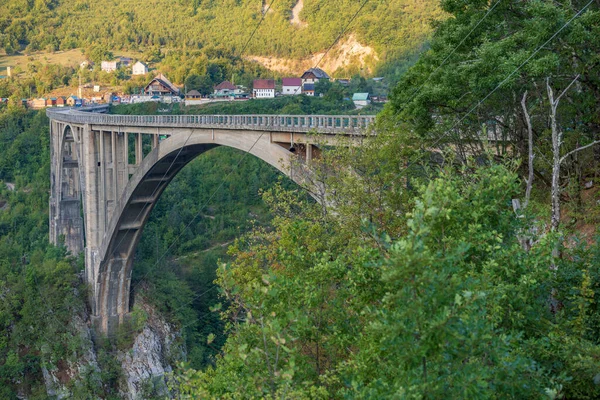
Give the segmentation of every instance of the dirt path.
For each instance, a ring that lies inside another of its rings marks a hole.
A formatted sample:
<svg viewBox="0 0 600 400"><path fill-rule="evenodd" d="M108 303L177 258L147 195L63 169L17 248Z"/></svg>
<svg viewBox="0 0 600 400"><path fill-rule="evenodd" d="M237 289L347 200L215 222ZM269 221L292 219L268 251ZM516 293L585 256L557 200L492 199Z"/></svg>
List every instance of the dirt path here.
<svg viewBox="0 0 600 400"><path fill-rule="evenodd" d="M302 21L299 16L299 15L303 8L304 7L303 0L298 0L298 1L292 10L292 18L290 22L294 25L301 27L303 27L307 25L307 23Z"/></svg>

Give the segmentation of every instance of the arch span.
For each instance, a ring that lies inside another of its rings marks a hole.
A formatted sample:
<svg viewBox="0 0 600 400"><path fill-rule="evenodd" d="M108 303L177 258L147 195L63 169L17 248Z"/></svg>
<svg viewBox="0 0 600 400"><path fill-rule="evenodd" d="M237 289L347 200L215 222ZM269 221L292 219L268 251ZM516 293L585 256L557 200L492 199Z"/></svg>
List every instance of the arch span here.
<svg viewBox="0 0 600 400"><path fill-rule="evenodd" d="M231 147L251 154L268 163L293 179L290 167L293 154L279 144L271 142L269 136L259 132L247 133L242 136L232 132L220 132L215 136L212 131L191 129L188 133L174 135L163 141L147 155L129 180L107 226L106 232L99 250L99 262L95 273L94 292L92 309L96 324L105 332L112 332L125 319L129 312L130 288L134 254L145 225L153 208L164 190L181 169L196 157L213 148L220 146Z"/></svg>
<svg viewBox="0 0 600 400"><path fill-rule="evenodd" d="M308 164L319 153L318 144L337 145L360 144L364 135L364 129L374 122L374 116L289 115L106 115L107 105L100 105L83 109L49 108L46 112L50 119L51 149L50 241L58 245L62 236L72 255L81 252L85 243L86 280L91 286L90 301L95 322L102 332L109 333L125 318L129 310L129 294L133 254L149 214L165 188L181 168L198 155L216 146L226 146L248 152L273 166L300 183L310 176L310 168L291 169L293 158L305 158ZM292 147L298 150L292 154L287 150ZM79 212L83 203L83 219Z"/></svg>

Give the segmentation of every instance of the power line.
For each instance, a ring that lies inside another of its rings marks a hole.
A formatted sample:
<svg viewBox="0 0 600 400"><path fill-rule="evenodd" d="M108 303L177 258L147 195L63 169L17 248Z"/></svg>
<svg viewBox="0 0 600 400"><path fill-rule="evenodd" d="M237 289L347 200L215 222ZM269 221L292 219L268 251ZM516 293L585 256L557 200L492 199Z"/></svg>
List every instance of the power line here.
<svg viewBox="0 0 600 400"><path fill-rule="evenodd" d="M595 0L591 0L563 25L547 40L542 45L538 46L530 56L509 74L491 91L472 108L450 128L428 147L433 148L438 144L458 126L463 121L505 83L517 72L524 66L543 48L548 44L566 28L570 23L581 15ZM418 161L419 161L424 157L425 153L421 153L415 160L409 162L407 165L413 164ZM407 166L396 175L400 177L403 173L407 171L409 167Z"/></svg>
<svg viewBox="0 0 600 400"><path fill-rule="evenodd" d="M315 68L319 67L318 66L328 53L334 46L345 33L347 29L350 25L353 22L369 0L365 0L359 8L346 25L341 32L319 60L316 65Z"/></svg>
<svg viewBox="0 0 600 400"><path fill-rule="evenodd" d="M268 13L273 5L275 4L277 0L273 0L271 4L270 3L265 11L264 11L262 16L259 22L253 31L240 52L240 57L242 56L246 49L252 39Z"/></svg>
<svg viewBox="0 0 600 400"><path fill-rule="evenodd" d="M498 0L486 13L469 32L454 48L444 59L440 65L432 72L430 73L422 84L410 94L410 99L404 103L409 104L416 96L422 89L432 76L443 66L458 49L479 26L488 16L496 7L502 0Z"/></svg>
<svg viewBox="0 0 600 400"><path fill-rule="evenodd" d="M317 68L321 62L343 35L365 6L369 0L365 0L333 42L328 48L316 64L314 68ZM199 213L190 221L175 240L157 260L157 262L151 267L154 268L158 263L170 250L183 234L199 215L205 205L203 205L200 209ZM242 55L256 32L264 20L271 7L275 4L276 0L274 0L267 8L258 24L257 25L240 53ZM225 180L223 180L217 189L211 196L208 201L210 201L217 191L222 187L225 182ZM236 169L247 155L249 153L245 153L236 166ZM140 282L150 273L151 269L150 269L140 278ZM253 145L251 149L253 148L264 133L261 135ZM227 175L226 180L231 174L233 170Z"/></svg>
<svg viewBox="0 0 600 400"><path fill-rule="evenodd" d="M186 146L194 130L190 130L190 133L187 138L182 147L180 148L175 157L163 175L161 180L164 180L177 160L179 156L183 150ZM111 257L114 256L119 247L125 239L132 228L128 228L117 245L113 247L115 248L111 254ZM150 196L150 198L154 198L154 196L159 188L160 188L160 184L157 184ZM144 211L144 208L142 207L133 221L137 221Z"/></svg>
<svg viewBox="0 0 600 400"><path fill-rule="evenodd" d="M158 257L156 263L144 274L140 280L140 283L150 272L165 256L178 241L184 233L200 214L224 184L227 178L236 170L247 155L255 146L265 133L263 132L253 144L248 152L244 154L234 168L229 173L217 188L211 195L204 205L200 208L198 213L190 221L162 255ZM277 0L274 0L267 8L264 12L261 18L240 52L240 57L241 57L271 8L275 4ZM176 161L179 154L185 145L180 150L172 164ZM117 308L123 304L119 301ZM129 288L131 290L136 286L134 285ZM191 137L193 131L189 132ZM124 240L125 234L121 240ZM114 252L118 247L116 245ZM141 215L141 210L139 215Z"/></svg>
<svg viewBox="0 0 600 400"><path fill-rule="evenodd" d="M348 28L356 18L369 0L365 0L349 21L344 27L340 33L333 42L327 49L318 61L313 68L314 69L318 68L318 67L322 61L343 35L344 35ZM294 96L302 87L302 86L294 91Z"/></svg>
<svg viewBox="0 0 600 400"><path fill-rule="evenodd" d="M330 46L328 48L316 64L314 68L317 68L328 53L335 45L347 30L348 28L364 8L366 4L369 0L365 0ZM158 258L156 262L139 280L140 283L150 272L158 263L170 250L179 240L183 234L201 213L206 204L204 204L196 215L184 228L178 236L162 255ZM220 189L231 174L239 165L260 139L264 133L264 131L247 153L245 153L236 166L221 183L217 189L213 193L207 202L209 202L212 198ZM241 56L260 25L262 23L270 8L277 1L275 0L268 7L256 28L255 28L250 37L240 54ZM202 293L192 299L192 302L203 295ZM173 312L176 312L186 306L183 306Z"/></svg>
<svg viewBox="0 0 600 400"><path fill-rule="evenodd" d="M151 270L153 268L165 257L174 245L178 242L185 232L191 225L201 214L204 209L213 198L219 191L223 186L227 180L237 169L241 163L253 149L266 132L263 131L252 145L248 151L244 153L235 166L225 177L221 182L218 187L214 190L205 203L201 206L199 210L196 214L183 229L179 235L175 239L167 249L157 260L153 265L140 279L141 282L146 276L147 277Z"/></svg>

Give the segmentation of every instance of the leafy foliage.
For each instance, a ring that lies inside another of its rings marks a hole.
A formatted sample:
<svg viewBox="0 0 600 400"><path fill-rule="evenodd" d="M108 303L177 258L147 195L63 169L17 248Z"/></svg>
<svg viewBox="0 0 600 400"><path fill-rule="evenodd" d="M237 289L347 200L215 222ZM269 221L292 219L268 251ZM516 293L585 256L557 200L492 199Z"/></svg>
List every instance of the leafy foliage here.
<svg viewBox="0 0 600 400"><path fill-rule="evenodd" d="M267 199L277 214L273 231L257 230L240 241L230 250L235 259L219 269L219 280L230 308L224 314L230 334L215 367L202 372L185 369L180 378L182 392L190 397L259 398L293 397L298 398L441 398L528 398L553 397L584 398L598 396L594 356L600 349L594 339L570 327L578 323L588 326L594 320L581 315L582 309L587 311L596 286L586 272L567 276L579 269L571 264L559 277L550 270L552 237L542 240L530 252L523 249L517 238L522 225L509 207L511 197L519 190L516 175L501 166L447 173L420 187L411 214L396 216L406 229L395 240L354 213L323 216L318 205L303 207L287 192L275 192ZM555 290L574 297L558 314L547 301ZM346 226L356 226L356 219L363 219L362 230L351 232Z"/></svg>

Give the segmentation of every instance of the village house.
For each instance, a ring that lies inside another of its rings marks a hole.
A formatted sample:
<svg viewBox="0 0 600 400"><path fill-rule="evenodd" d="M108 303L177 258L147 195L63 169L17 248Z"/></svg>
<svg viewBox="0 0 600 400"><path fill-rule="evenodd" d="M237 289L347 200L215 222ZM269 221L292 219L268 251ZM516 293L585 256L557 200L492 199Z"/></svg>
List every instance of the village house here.
<svg viewBox="0 0 600 400"><path fill-rule="evenodd" d="M214 87L214 92L213 97L229 97L234 96L242 93L241 89L240 89L230 82L226 80Z"/></svg>
<svg viewBox="0 0 600 400"><path fill-rule="evenodd" d="M144 94L150 96L179 96L180 90L172 83L161 73L154 78L152 80L144 89Z"/></svg>
<svg viewBox="0 0 600 400"><path fill-rule="evenodd" d="M61 96L59 96L56 100L56 106L59 107L64 107L66 103L66 101L65 97Z"/></svg>
<svg viewBox="0 0 600 400"><path fill-rule="evenodd" d="M302 78L282 78L282 95L298 95L302 94Z"/></svg>
<svg viewBox="0 0 600 400"><path fill-rule="evenodd" d="M257 79L259 80L254 80L253 85L253 98L275 98L275 81L271 79Z"/></svg>
<svg viewBox="0 0 600 400"><path fill-rule="evenodd" d="M30 108L35 109L41 109L46 107L47 105L47 100L44 98L36 98L38 99L33 99L30 103Z"/></svg>
<svg viewBox="0 0 600 400"><path fill-rule="evenodd" d="M126 57L121 57L123 56L119 57L119 61L121 65L125 67L129 67L132 63L133 62L132 58Z"/></svg>
<svg viewBox="0 0 600 400"><path fill-rule="evenodd" d="M76 100L77 102L78 98L79 97L72 95L66 99L66 105L72 107L74 107L76 104Z"/></svg>
<svg viewBox="0 0 600 400"><path fill-rule="evenodd" d="M330 79L329 75L319 68L311 68L303 73L302 77L301 77L303 85L308 84L314 84L322 80L328 80Z"/></svg>
<svg viewBox="0 0 600 400"><path fill-rule="evenodd" d="M80 66L80 69L87 69L87 68L91 69L93 67L94 63L90 61L86 60L85 60L81 62L79 66Z"/></svg>
<svg viewBox="0 0 600 400"><path fill-rule="evenodd" d="M307 96L313 97L315 94L315 85L311 83L306 83L308 84L304 84L303 89L303 94L305 94Z"/></svg>
<svg viewBox="0 0 600 400"><path fill-rule="evenodd" d="M115 60L116 61L102 61L101 63L101 67L102 71L108 72L108 73L116 71L119 67L120 66L120 62Z"/></svg>
<svg viewBox="0 0 600 400"><path fill-rule="evenodd" d="M359 109L363 108L371 104L371 101L369 93L354 93L352 99L353 102L356 108Z"/></svg>
<svg viewBox="0 0 600 400"><path fill-rule="evenodd" d="M144 63L140 61L137 61L132 67L132 75L136 76L137 75L144 75L148 73L148 66Z"/></svg>

